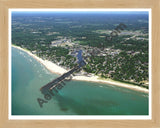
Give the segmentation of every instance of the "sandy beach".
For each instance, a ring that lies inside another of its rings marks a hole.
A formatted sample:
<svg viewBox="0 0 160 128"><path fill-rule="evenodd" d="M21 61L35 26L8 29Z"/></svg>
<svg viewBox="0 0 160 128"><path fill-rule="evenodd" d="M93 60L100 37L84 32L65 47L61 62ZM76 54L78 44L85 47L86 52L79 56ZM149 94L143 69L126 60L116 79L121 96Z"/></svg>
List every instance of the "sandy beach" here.
<svg viewBox="0 0 160 128"><path fill-rule="evenodd" d="M105 79L106 80L101 79L97 76L93 76L89 77L85 76L75 76L74 75L73 80L83 81L96 82L100 83L104 83L108 84L122 87L132 89L134 90L143 92L148 93L149 91L148 89L137 86L130 84L128 84L124 83L111 80ZM67 70L57 65L50 61L46 60L44 60L31 53L31 52L20 47L12 45L12 47L14 47L23 51L27 53L38 61L46 67L50 72L55 73L60 75L65 73L66 71L67 73Z"/></svg>

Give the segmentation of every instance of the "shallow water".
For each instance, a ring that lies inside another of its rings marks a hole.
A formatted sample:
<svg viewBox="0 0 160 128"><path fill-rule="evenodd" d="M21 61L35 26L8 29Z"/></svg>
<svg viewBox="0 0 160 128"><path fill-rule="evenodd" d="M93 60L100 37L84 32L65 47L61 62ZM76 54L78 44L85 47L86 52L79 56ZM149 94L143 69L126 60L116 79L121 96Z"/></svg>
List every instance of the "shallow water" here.
<svg viewBox="0 0 160 128"><path fill-rule="evenodd" d="M66 85L54 96L47 103L43 103L43 107L41 108L36 98L44 99L44 95L40 91L41 87L55 78L59 76L58 75L51 73L41 64L33 58L26 53L18 49L12 47L12 99L12 115L148 115L148 94L116 86L98 83L78 81L72 81L66 82Z"/></svg>

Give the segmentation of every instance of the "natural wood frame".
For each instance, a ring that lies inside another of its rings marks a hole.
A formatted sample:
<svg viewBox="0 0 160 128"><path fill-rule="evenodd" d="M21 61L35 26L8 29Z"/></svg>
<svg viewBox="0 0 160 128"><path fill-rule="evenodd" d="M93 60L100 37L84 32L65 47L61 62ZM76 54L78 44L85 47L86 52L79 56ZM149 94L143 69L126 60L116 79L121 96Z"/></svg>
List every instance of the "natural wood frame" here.
<svg viewBox="0 0 160 128"><path fill-rule="evenodd" d="M160 86L159 88L160 82L160 73L157 71L160 71L159 65L160 61L159 57L160 51L158 48L160 47L159 41L160 43L160 1L158 0L113 0L115 1L109 0L69 0L29 0L0 0L0 87L1 85L0 92L0 128L27 128L27 127L31 128L35 128L49 127L47 128L56 127L69 127L67 128L74 127L80 128L87 127L87 128L94 127L100 127L107 128L105 127L114 128L120 128L124 127L129 128L160 128ZM8 117L9 110L8 109L8 87L9 81L8 83L9 74L8 61L8 48L9 44L8 33L9 35L8 26L9 28L8 20L9 8L151 8L152 10L152 119L150 120L9 120Z"/></svg>

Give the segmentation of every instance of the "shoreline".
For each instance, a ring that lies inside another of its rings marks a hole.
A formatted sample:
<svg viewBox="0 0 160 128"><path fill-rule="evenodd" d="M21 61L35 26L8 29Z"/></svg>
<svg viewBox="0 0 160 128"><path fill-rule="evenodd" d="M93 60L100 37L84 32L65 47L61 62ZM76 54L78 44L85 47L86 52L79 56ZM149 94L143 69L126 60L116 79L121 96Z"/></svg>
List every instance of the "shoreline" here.
<svg viewBox="0 0 160 128"><path fill-rule="evenodd" d="M93 76L89 77L85 76L75 76L74 75L73 80L80 81L84 81L93 82L106 84L113 85L126 88L142 92L149 93L149 90L145 88L130 84L127 84L122 82L118 82L110 79L109 81L108 79L106 80L101 79L97 76ZM46 60L44 60L31 53L30 51L22 48L18 46L12 45L11 46L15 48L16 48L25 52L31 56L46 67L46 69L47 69L52 73L58 74L61 75L68 71L68 70L65 69L57 65L50 61Z"/></svg>

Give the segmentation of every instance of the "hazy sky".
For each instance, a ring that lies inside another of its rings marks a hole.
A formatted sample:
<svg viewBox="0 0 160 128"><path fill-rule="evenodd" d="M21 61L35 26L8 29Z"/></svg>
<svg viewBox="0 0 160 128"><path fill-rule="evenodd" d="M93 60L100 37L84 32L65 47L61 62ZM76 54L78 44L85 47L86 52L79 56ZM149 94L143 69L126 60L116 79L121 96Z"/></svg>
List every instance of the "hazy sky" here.
<svg viewBox="0 0 160 128"><path fill-rule="evenodd" d="M21 13L23 13L34 14L32 13L37 14L35 13L39 14L43 14L47 13L47 14L51 13L55 14L56 13L74 13L72 14L79 13L83 14L81 13L86 14L147 14L150 12L146 11L12 11L13 14L18 13L16 14Z"/></svg>

